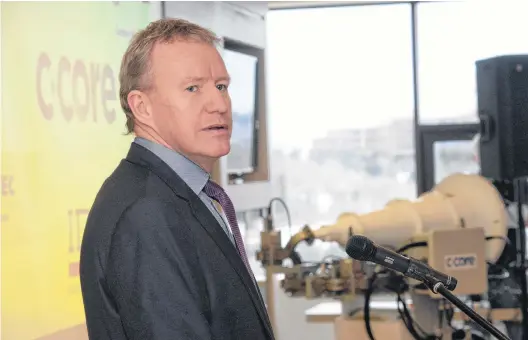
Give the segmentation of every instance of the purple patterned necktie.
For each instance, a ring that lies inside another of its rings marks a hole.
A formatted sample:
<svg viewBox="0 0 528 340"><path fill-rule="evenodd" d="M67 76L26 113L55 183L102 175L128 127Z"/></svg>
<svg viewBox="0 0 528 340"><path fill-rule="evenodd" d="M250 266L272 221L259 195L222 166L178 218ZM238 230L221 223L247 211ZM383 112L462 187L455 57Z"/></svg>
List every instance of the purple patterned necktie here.
<svg viewBox="0 0 528 340"><path fill-rule="evenodd" d="M222 187L210 180L206 184L204 188L204 192L210 197L219 203L223 210L226 216L237 246L239 253L250 274L252 273L247 257L240 230L238 224L234 207L229 197Z"/></svg>

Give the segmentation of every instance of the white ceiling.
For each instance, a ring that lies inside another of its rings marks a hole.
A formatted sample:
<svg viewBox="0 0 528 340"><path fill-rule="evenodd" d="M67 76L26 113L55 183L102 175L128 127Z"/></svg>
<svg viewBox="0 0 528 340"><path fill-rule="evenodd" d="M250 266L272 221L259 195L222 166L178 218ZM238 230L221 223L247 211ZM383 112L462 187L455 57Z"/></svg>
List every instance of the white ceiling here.
<svg viewBox="0 0 528 340"><path fill-rule="evenodd" d="M403 2L405 1L383 0L352 0L350 1L268 1L268 8L271 9L301 8L312 7L324 7L328 6L351 5L359 5L379 3L394 3ZM446 0L421 0L421 2L437 2L444 1ZM410 0L407 2L416 2L419 0Z"/></svg>
<svg viewBox="0 0 528 340"><path fill-rule="evenodd" d="M225 1L234 6L245 9L264 17L268 9L285 9L321 7L336 6L376 4L385 3L383 4L409 2L416 2L417 0L400 1L388 0L352 0L348 1ZM445 1L447 0L421 0L421 2L432 2ZM453 1L463 1L461 0L450 0Z"/></svg>

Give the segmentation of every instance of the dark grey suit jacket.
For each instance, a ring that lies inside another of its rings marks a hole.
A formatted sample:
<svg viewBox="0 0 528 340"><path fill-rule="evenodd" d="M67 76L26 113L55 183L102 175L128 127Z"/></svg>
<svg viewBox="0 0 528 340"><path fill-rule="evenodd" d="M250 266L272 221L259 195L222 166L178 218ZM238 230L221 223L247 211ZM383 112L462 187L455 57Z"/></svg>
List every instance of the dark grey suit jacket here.
<svg viewBox="0 0 528 340"><path fill-rule="evenodd" d="M88 331L91 340L184 340L235 339L266 340L274 338L262 297L231 241L203 202L168 165L144 147L133 143L127 156L103 185L96 198L88 218L81 248L80 278Z"/></svg>

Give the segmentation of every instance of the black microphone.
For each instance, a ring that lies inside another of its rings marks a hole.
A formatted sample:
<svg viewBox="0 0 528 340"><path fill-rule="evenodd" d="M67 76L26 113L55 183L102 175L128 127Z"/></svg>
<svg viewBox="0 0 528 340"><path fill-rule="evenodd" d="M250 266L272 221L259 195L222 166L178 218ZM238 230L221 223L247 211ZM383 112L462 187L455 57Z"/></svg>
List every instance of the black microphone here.
<svg viewBox="0 0 528 340"><path fill-rule="evenodd" d="M448 290L453 291L457 285L457 281L454 277L447 275L435 270L426 264L418 260L402 255L378 245L366 237L359 235L354 235L348 241L346 247L346 253L352 258L361 261L367 261L375 263L397 272L401 273L405 276L415 279L430 286L430 288L440 281Z"/></svg>

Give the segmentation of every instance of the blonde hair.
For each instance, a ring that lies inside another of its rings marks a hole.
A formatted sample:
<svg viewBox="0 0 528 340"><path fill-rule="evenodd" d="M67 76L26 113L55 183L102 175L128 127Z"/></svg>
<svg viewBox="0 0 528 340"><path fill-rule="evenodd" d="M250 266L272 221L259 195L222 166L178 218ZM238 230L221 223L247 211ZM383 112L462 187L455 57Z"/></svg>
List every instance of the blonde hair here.
<svg viewBox="0 0 528 340"><path fill-rule="evenodd" d="M221 41L213 32L205 28L182 19L176 19L168 18L152 22L144 29L136 33L132 39L122 59L119 76L120 86L120 91L119 93L121 106L126 116L126 121L127 133L133 132L134 128L134 118L133 113L128 103L128 96L131 91L136 90L144 90L148 89L150 81L148 77L150 65L150 56L154 46L158 43L170 43L176 40L183 40L185 41L192 40L214 45Z"/></svg>

